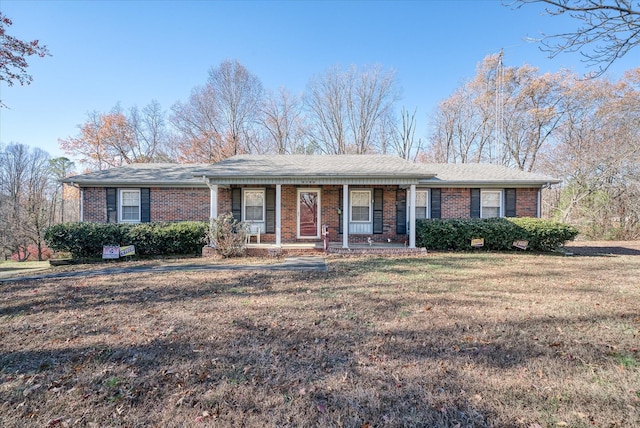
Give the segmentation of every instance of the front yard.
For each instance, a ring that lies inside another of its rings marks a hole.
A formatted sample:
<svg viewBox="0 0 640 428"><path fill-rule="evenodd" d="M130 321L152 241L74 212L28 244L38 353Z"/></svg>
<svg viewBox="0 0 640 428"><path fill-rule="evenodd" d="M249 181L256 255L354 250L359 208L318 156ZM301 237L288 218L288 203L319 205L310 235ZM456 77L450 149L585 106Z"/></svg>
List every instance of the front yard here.
<svg viewBox="0 0 640 428"><path fill-rule="evenodd" d="M620 427L640 425L640 255L566 257L523 253L497 254L438 254L415 257L330 259L327 273L251 271L144 273L21 282L0 283L0 425L8 427L37 426L170 426L482 427Z"/></svg>

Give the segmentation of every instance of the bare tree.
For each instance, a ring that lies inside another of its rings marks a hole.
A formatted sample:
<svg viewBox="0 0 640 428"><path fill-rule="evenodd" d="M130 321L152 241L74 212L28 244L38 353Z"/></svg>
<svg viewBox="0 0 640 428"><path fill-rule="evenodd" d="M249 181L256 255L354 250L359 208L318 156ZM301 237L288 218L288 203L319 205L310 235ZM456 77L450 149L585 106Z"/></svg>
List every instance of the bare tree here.
<svg viewBox="0 0 640 428"><path fill-rule="evenodd" d="M307 131L300 98L290 93L284 88L280 88L278 92L269 92L266 97L263 105L262 124L268 135L268 137L265 142L267 147L271 147L277 154L287 154L296 153L302 150L306 146L305 141L307 137Z"/></svg>
<svg viewBox="0 0 640 428"><path fill-rule="evenodd" d="M0 151L0 198L3 202L0 206L0 245L11 253L16 253L22 262L29 257L29 244L35 244L38 250L38 258L42 259L43 230L50 225L49 216L49 205L51 186L49 170L49 154L39 149L30 150L27 146L19 144L12 144Z"/></svg>
<svg viewBox="0 0 640 428"><path fill-rule="evenodd" d="M237 61L225 61L217 67L210 70L207 84L193 89L188 101L184 103L178 102L172 106L172 114L169 120L177 132L173 137L177 157L179 161L190 162L216 162L239 153L255 152L261 150L261 143L256 140L257 126L261 121L263 90L261 81Z"/></svg>
<svg viewBox="0 0 640 428"><path fill-rule="evenodd" d="M305 97L305 102L309 115L312 139L320 145L322 151L328 154L347 154L348 137L347 130L346 94L347 90L344 73L337 67L327 71L324 75L313 78L309 83Z"/></svg>
<svg viewBox="0 0 640 428"><path fill-rule="evenodd" d="M550 142L552 134L559 124L563 116L564 111L562 103L563 97L560 84L564 78L562 73L538 75L536 68L525 65L514 70L513 79L505 82L507 92L504 104L504 113L502 117L502 128L504 132L504 149L508 155L508 163L522 170L532 171L535 167L538 154L544 144Z"/></svg>
<svg viewBox="0 0 640 428"><path fill-rule="evenodd" d="M192 90L189 100L185 103L178 102L173 105L171 109L173 113L169 119L171 123L178 132L174 137L175 155L180 162L196 162L213 163L233 155L233 149L227 146L220 128L215 101L216 94L212 86L208 85L203 87L197 87Z"/></svg>
<svg viewBox="0 0 640 428"><path fill-rule="evenodd" d="M333 154L380 152L383 140L390 134L387 127L392 125L389 120L394 104L399 99L394 70L384 70L381 66L365 67L359 70L354 65L345 71L338 67L331 68L323 74L312 79L308 85L305 103L308 112L312 138L319 144L323 152Z"/></svg>
<svg viewBox="0 0 640 428"><path fill-rule="evenodd" d="M165 135L164 114L160 106L156 101L152 101L149 105L140 110L136 107L132 108L128 117L118 104L109 113L89 112L87 121L79 127L81 132L76 136L58 140L61 148L69 155L80 156L80 162L94 169L100 170L120 166L124 164L153 162L167 159L166 150L167 140Z"/></svg>
<svg viewBox="0 0 640 428"><path fill-rule="evenodd" d="M417 108L411 114L403 107L401 111L401 125L394 125L394 131L392 139L394 152L400 157L407 160L415 160L418 153L420 153L422 141L419 139L416 147L415 134L416 124L415 117L417 112Z"/></svg>
<svg viewBox="0 0 640 428"><path fill-rule="evenodd" d="M362 154L373 151L379 151L380 143L380 133L385 130L376 129L376 125L387 124L386 118L391 115L394 104L399 98L396 86L395 70L385 70L378 65L357 70L353 65L349 70L347 100L347 114L349 127L356 153Z"/></svg>
<svg viewBox="0 0 640 428"><path fill-rule="evenodd" d="M216 95L214 99L218 119L221 126L220 132L228 138L232 146L234 155L243 152L251 152L255 142L250 139L254 131L250 129L258 123L263 99L263 89L261 81L236 60L226 60L217 67L210 69L208 83Z"/></svg>
<svg viewBox="0 0 640 428"><path fill-rule="evenodd" d="M562 74L539 75L537 69L527 65L520 67L503 67L501 54L487 56L479 65L475 77L460 88L449 98L441 102L432 122L433 132L430 147L433 160L443 162L491 162L530 171L534 169L538 153L546 143L550 143L552 133L562 117L562 95L560 89Z"/></svg>
<svg viewBox="0 0 640 428"><path fill-rule="evenodd" d="M520 8L525 5L536 3L544 3L546 13L555 16L568 15L578 22L578 28L569 32L552 35L543 35L541 40L544 51L549 52L552 58L562 52L580 52L590 66L599 66L599 71L593 76L600 76L618 59L626 55L640 44L640 2L629 0L518 0L514 2L505 2Z"/></svg>
<svg viewBox="0 0 640 428"><path fill-rule="evenodd" d="M131 108L128 118L130 124L132 128L138 155L136 162L151 162L161 160L168 160L168 135L166 125L165 114L160 104L157 100L152 100L148 105L139 110L137 106Z"/></svg>
<svg viewBox="0 0 640 428"><path fill-rule="evenodd" d="M543 153L541 167L550 174L564 179L563 186L556 191L556 214L559 219L579 225L585 235L596 238L637 239L640 235L640 89L636 79L640 76L640 69L627 73L620 82L613 82L603 79L586 80L565 78L563 88L565 103L565 114L561 124L555 131L556 146Z"/></svg>

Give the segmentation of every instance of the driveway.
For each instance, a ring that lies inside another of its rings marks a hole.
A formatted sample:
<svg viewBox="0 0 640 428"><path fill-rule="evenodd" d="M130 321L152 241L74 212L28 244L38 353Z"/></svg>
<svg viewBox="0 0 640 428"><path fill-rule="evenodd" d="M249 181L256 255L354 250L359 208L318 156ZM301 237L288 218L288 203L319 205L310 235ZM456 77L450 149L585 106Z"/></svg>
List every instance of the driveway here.
<svg viewBox="0 0 640 428"><path fill-rule="evenodd" d="M76 270L64 272L52 273L44 273L36 275L8 277L9 278L0 278L0 282L37 280L42 279L69 278L129 273L150 272L173 272L220 271L224 270L245 271L267 270L268 271L309 271L324 272L327 270L326 259L320 256L301 256L299 257L291 257L285 258L283 262L279 263L257 264L219 264L208 262L181 264L149 265L139 265L111 267L87 270L80 267Z"/></svg>

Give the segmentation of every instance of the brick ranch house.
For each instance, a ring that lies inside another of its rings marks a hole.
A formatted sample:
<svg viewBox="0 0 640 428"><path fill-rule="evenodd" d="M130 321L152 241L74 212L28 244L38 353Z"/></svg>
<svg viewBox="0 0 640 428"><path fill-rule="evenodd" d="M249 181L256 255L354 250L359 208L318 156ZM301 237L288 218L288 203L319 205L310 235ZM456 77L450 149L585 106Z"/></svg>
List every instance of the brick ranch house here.
<svg viewBox="0 0 640 428"><path fill-rule="evenodd" d="M62 182L80 188L81 221L98 222L204 221L230 211L236 218L251 224L252 232L260 234L261 242L280 246L287 243L320 242L323 224L328 224L331 241L341 242L344 249L351 244L373 242L405 242L411 248L415 248L415 219L435 218L540 217L540 189L560 181L545 176L488 164L418 164L389 155L238 155L214 164L135 164L66 178Z"/></svg>

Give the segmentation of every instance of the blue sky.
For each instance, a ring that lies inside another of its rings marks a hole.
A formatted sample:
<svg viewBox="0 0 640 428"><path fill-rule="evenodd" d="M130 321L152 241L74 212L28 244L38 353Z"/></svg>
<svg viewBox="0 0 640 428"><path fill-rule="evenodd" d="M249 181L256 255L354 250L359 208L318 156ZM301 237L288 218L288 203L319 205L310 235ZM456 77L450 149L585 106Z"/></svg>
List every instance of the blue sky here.
<svg viewBox="0 0 640 428"><path fill-rule="evenodd" d="M28 71L35 79L30 86L0 86L0 98L9 108L0 110L0 143L20 143L46 150L53 156L65 156L58 146L58 139L75 136L90 111L107 112L118 103L126 110L135 105L141 108L155 98L167 112L174 102L187 100L192 87L205 84L210 67L219 65L224 59L236 59L260 79L267 90L283 86L293 93L301 93L310 79L330 67L379 64L396 70L403 97L397 107L417 108L418 124L416 136L425 139L428 135L428 118L440 100L446 98L466 79L473 77L477 63L487 55L504 49L506 66L534 65L544 72L567 68L582 74L592 70L585 67L578 54L563 54L552 60L524 38L570 30L576 24L568 19L545 16L538 4L517 10L503 6L500 1L281 1L277 2L259 1L53 1L3 0L0 9L14 22L8 33L24 40L40 39L54 55L43 59L31 57ZM625 70L639 65L626 57L609 70L608 76L617 80Z"/></svg>

